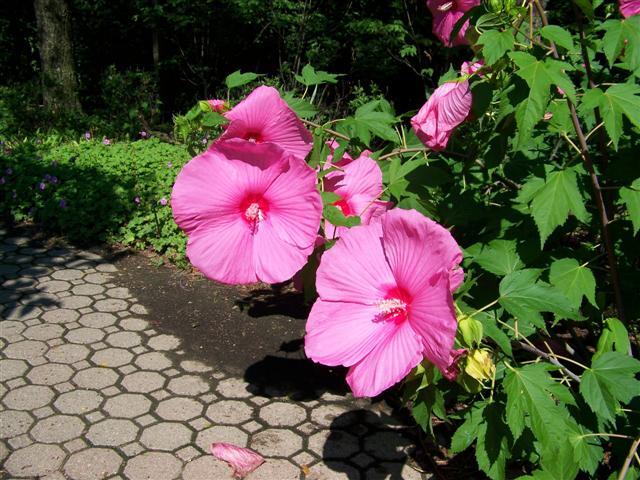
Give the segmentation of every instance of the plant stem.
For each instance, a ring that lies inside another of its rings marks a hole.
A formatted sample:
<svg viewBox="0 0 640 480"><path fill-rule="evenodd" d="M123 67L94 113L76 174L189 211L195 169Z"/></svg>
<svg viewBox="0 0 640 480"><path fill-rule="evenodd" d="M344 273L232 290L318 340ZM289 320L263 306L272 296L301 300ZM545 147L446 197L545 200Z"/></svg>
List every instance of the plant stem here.
<svg viewBox="0 0 640 480"><path fill-rule="evenodd" d="M428 150L427 148L423 147L416 147L414 148L401 148L393 151L387 154L383 155L378 158L378 160L383 160L399 155L406 153L423 152L427 152Z"/></svg>
<svg viewBox="0 0 640 480"><path fill-rule="evenodd" d="M631 462L637 450L640 443L640 436L632 444L623 466L618 477L618 480L624 480L630 467Z"/></svg>
<svg viewBox="0 0 640 480"><path fill-rule="evenodd" d="M602 230L604 245L607 255L611 280L614 292L619 319L626 325L626 320L616 259L609 227L609 220L604 200L597 175L591 157L586 139L584 134L573 102L567 97L567 103L569 107L572 122L579 142L580 152L592 183L594 199L598 209ZM544 10L538 0L532 0L539 13L544 26L549 25L548 19ZM560 58L554 42L550 41L553 56L556 60Z"/></svg>
<svg viewBox="0 0 640 480"><path fill-rule="evenodd" d="M350 142L351 138L336 131L325 127L324 126L314 122L308 120L302 119L301 120L302 122L307 125L312 127L321 129L330 134L338 138L344 139L345 140Z"/></svg>
<svg viewBox="0 0 640 480"><path fill-rule="evenodd" d="M593 437L612 437L617 438L628 439L630 440L634 438L632 437L627 435L611 433L589 433L591 434L586 434L580 435L580 438Z"/></svg>
<svg viewBox="0 0 640 480"><path fill-rule="evenodd" d="M580 377L571 371L566 367L553 355L547 353L530 344L525 343L517 341L519 347L525 350L535 354L547 360L551 363L558 367L571 378L578 383L582 382L581 381Z"/></svg>

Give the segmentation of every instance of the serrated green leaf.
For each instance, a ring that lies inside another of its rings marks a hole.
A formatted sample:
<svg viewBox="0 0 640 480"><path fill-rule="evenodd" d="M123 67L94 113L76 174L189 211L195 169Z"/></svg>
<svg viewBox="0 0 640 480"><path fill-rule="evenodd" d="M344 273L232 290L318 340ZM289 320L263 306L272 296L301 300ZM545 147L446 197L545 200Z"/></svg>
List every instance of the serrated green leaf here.
<svg viewBox="0 0 640 480"><path fill-rule="evenodd" d="M483 421L484 417L483 416L486 403L481 401L474 403L466 413L464 422L458 428L452 437L451 448L452 453L457 454L467 449L473 442L477 438L479 426Z"/></svg>
<svg viewBox="0 0 640 480"><path fill-rule="evenodd" d="M527 365L523 367L509 369L504 381L504 388L507 395L506 414L507 423L515 439L519 438L523 431L528 416L532 432L541 443L557 445L563 441L560 427L565 423L568 413L565 407L557 403L558 392L563 392L559 395L566 399L571 396L568 389L553 379L549 374L551 365L542 363Z"/></svg>
<svg viewBox="0 0 640 480"><path fill-rule="evenodd" d="M337 78L342 74L333 74L320 70L316 70L309 63L302 68L301 75L295 75L296 80L306 86L314 86L329 83L333 84L337 83Z"/></svg>
<svg viewBox="0 0 640 480"><path fill-rule="evenodd" d="M547 474L549 479L558 480L574 480L579 471L578 464L574 458L574 450L572 446L569 442L564 441L564 438L560 438L558 443L554 444L543 444L542 447L540 463L545 474ZM565 434L558 432L558 436Z"/></svg>
<svg viewBox="0 0 640 480"><path fill-rule="evenodd" d="M594 413L605 421L613 424L621 403L628 403L631 399L640 394L640 381L635 379L635 374L640 371L640 362L625 354L618 352L607 352L593 361L590 369L586 370L582 377L579 390L583 397Z"/></svg>
<svg viewBox="0 0 640 480"><path fill-rule="evenodd" d="M340 200L341 198L339 195L333 192L325 191L324 191L320 193L322 198L324 206L325 205L331 205Z"/></svg>
<svg viewBox="0 0 640 480"><path fill-rule="evenodd" d="M222 125L227 124L229 120L225 117L217 112L210 111L202 114L202 125L206 127L213 127Z"/></svg>
<svg viewBox="0 0 640 480"><path fill-rule="evenodd" d="M548 58L545 61L546 72L552 83L563 90L565 95L575 104L578 104L577 100L575 87L572 81L565 72L569 71L573 71L574 67L568 63Z"/></svg>
<svg viewBox="0 0 640 480"><path fill-rule="evenodd" d="M640 86L629 84L617 84L608 88L599 98L599 106L605 127L616 149L620 137L623 129L623 122L622 118L623 114L637 127L640 128Z"/></svg>
<svg viewBox="0 0 640 480"><path fill-rule="evenodd" d="M479 254L474 257L474 261L484 269L496 275L503 276L525 267L516 251L517 246L515 241L507 240L493 240L487 245L483 246Z"/></svg>
<svg viewBox="0 0 640 480"><path fill-rule="evenodd" d="M228 75L225 79L225 83L228 89L232 89L249 83L257 79L260 75L252 72L248 72L242 73L238 70Z"/></svg>
<svg viewBox="0 0 640 480"><path fill-rule="evenodd" d="M624 187L620 189L620 198L626 207L633 226L633 230L634 236L640 229L640 177L639 179L634 180L630 187Z"/></svg>
<svg viewBox="0 0 640 480"><path fill-rule="evenodd" d="M550 268L550 282L559 290L565 294L570 301L573 307L577 309L581 306L583 295L590 303L597 308L595 300L595 291L596 283L592 271L585 265L580 265L577 260L568 258L554 261Z"/></svg>
<svg viewBox="0 0 640 480"><path fill-rule="evenodd" d="M633 16L628 18L619 20L609 20L602 25L605 32L602 43L603 50L607 59L609 66L613 66L616 60L624 49L624 59L631 71L638 69L640 66L640 18Z"/></svg>
<svg viewBox="0 0 640 480"><path fill-rule="evenodd" d="M572 422L567 423L568 433L568 439L573 451L573 459L578 464L580 469L592 475L593 475L601 463L603 456L603 450L600 444L601 440L596 436L591 436L591 432L582 426Z"/></svg>
<svg viewBox="0 0 640 480"><path fill-rule="evenodd" d="M569 51L573 51L575 48L571 34L565 29L559 26L555 25L546 25L541 30L541 35L548 40L552 41L556 44L564 48Z"/></svg>
<svg viewBox="0 0 640 480"><path fill-rule="evenodd" d="M589 20L593 20L595 14L594 13L594 8L592 3L591 0L574 0L575 5L576 4Z"/></svg>
<svg viewBox="0 0 640 480"><path fill-rule="evenodd" d="M505 55L504 54L513 49L515 39L510 31L501 31L492 29L484 31L477 41L477 45L483 45L482 52L487 65L492 65Z"/></svg>
<svg viewBox="0 0 640 480"><path fill-rule="evenodd" d="M317 109L308 101L294 96L293 92L285 92L282 97L292 110L301 118L305 119L314 117L317 113Z"/></svg>
<svg viewBox="0 0 640 480"><path fill-rule="evenodd" d="M552 312L562 318L580 319L580 316L563 293L547 284L538 280L541 271L533 269L526 269L513 272L501 280L499 287L500 295L499 302L508 312L521 321L532 324L540 328L546 328L540 312Z"/></svg>
<svg viewBox="0 0 640 480"><path fill-rule="evenodd" d="M511 341L507 335L497 324L494 317L490 314L486 312L481 312L481 314L476 315L476 318L482 323L484 332L488 338L490 338L495 341L498 346L502 349L504 353L513 358L513 354L511 345Z"/></svg>
<svg viewBox="0 0 640 480"><path fill-rule="evenodd" d="M325 205L323 209L323 215L325 219L335 226L353 227L361 224L361 220L359 216L345 216L341 210L337 207L333 205Z"/></svg>
<svg viewBox="0 0 640 480"><path fill-rule="evenodd" d="M605 320L605 326L597 343L596 352L593 356L592 361L595 360L607 352L614 351L626 354L630 351L630 344L628 332L620 320L613 318L609 318Z"/></svg>
<svg viewBox="0 0 640 480"><path fill-rule="evenodd" d="M570 212L583 222L588 222L588 214L584 206L584 201L578 188L575 171L571 169L549 172L544 186L534 194L531 204L531 212L540 234L541 246L545 244L546 240L555 228L564 224Z"/></svg>
<svg viewBox="0 0 640 480"><path fill-rule="evenodd" d="M510 432L503 420L503 416L504 412L502 406L495 402L485 408L483 414L483 421L479 424L477 433L476 454L476 458L478 465L491 479L500 480L505 479L506 467L506 461L509 456L512 440Z"/></svg>

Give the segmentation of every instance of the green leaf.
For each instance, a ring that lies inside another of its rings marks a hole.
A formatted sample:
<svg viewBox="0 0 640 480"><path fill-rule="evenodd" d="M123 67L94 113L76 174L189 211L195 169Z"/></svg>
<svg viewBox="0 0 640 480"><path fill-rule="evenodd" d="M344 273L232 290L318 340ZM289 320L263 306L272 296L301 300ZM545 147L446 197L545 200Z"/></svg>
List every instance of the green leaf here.
<svg viewBox="0 0 640 480"><path fill-rule="evenodd" d="M554 261L550 268L550 282L559 290L565 294L570 301L573 307L577 309L581 306L583 295L596 309L595 294L596 283L592 271L585 265L580 265L578 260L568 258Z"/></svg>
<svg viewBox="0 0 640 480"><path fill-rule="evenodd" d="M333 205L325 205L323 209L323 215L325 219L335 226L353 227L361 224L361 220L359 216L345 216L339 208Z"/></svg>
<svg viewBox="0 0 640 480"><path fill-rule="evenodd" d="M500 59L507 52L512 50L514 45L514 39L513 34L509 31L502 31L491 29L493 30L487 30L481 35L477 41L477 45L483 45L482 52L487 65L492 65Z"/></svg>
<svg viewBox="0 0 640 480"><path fill-rule="evenodd" d="M590 0L574 0L574 2L580 9L589 20L593 20L595 14L594 13L594 9L593 5Z"/></svg>
<svg viewBox="0 0 640 480"><path fill-rule="evenodd" d="M568 31L561 27L556 25L546 25L541 30L541 35L548 40L553 41L553 42L569 51L573 51L575 48L571 34Z"/></svg>
<svg viewBox="0 0 640 480"><path fill-rule="evenodd" d="M616 60L624 49L624 58L630 70L633 71L640 67L640 18L633 16L626 19L616 20L609 20L601 26L606 31L602 41L603 50L610 66L613 66Z"/></svg>
<svg viewBox="0 0 640 480"><path fill-rule="evenodd" d="M636 380L635 376L640 370L640 362L629 356L619 352L608 352L593 360L591 368L584 372L580 386L580 392L588 405L600 418L613 424L621 403L628 403L631 399L640 394L640 381Z"/></svg>
<svg viewBox="0 0 640 480"><path fill-rule="evenodd" d="M545 444L541 445L542 449L540 463L545 474L547 474L549 479L558 480L574 480L579 471L578 464L574 458L574 450L571 444L562 438L555 444ZM562 432L563 437L566 434ZM558 436L562 433L558 432Z"/></svg>
<svg viewBox="0 0 640 480"><path fill-rule="evenodd" d="M574 70L573 66L568 63L548 58L545 61L546 71L553 85L555 85L563 90L569 99L575 104L577 104L576 90L572 80L568 76L565 72Z"/></svg>
<svg viewBox="0 0 640 480"><path fill-rule="evenodd" d="M599 437L589 435L591 432L582 426L572 422L567 422L568 434L568 439L573 451L573 458L581 470L593 475L601 463L603 456L603 450L601 446Z"/></svg>
<svg viewBox="0 0 640 480"><path fill-rule="evenodd" d="M633 226L633 230L634 236L640 229L640 177L633 181L630 187L624 187L620 189L620 199L625 205L629 214L629 216Z"/></svg>
<svg viewBox="0 0 640 480"><path fill-rule="evenodd" d="M334 192L324 191L320 193L322 198L324 206L325 205L331 205L343 198Z"/></svg>
<svg viewBox="0 0 640 480"><path fill-rule="evenodd" d="M248 72L242 73L238 70L228 75L225 79L225 83L228 89L232 89L249 83L257 79L260 75L252 72Z"/></svg>
<svg viewBox="0 0 640 480"><path fill-rule="evenodd" d="M506 310L521 321L535 325L540 328L546 328L540 312L552 312L563 318L570 318L577 319L581 318L564 294L547 284L538 280L541 271L533 269L524 269L512 273L503 278L499 286L500 295L499 302Z"/></svg>
<svg viewBox="0 0 640 480"><path fill-rule="evenodd" d="M202 125L206 127L213 127L223 125L228 123L228 119L222 115L216 112L210 111L202 114Z"/></svg>
<svg viewBox="0 0 640 480"><path fill-rule="evenodd" d="M624 325L621 321L615 318L609 318L605 320L605 326L598 341L596 351L592 359L595 360L607 352L614 350L627 355L630 350L629 334Z"/></svg>
<svg viewBox="0 0 640 480"><path fill-rule="evenodd" d="M465 414L465 420L456 431L452 437L451 448L452 453L457 454L467 449L473 442L477 438L479 426L483 421L484 410L487 404L481 401L479 402L475 402Z"/></svg>
<svg viewBox="0 0 640 480"><path fill-rule="evenodd" d="M474 257L474 262L481 266L485 270L496 275L503 276L525 267L516 251L516 242L511 240L493 240L487 245L483 246L479 254Z"/></svg>
<svg viewBox="0 0 640 480"><path fill-rule="evenodd" d="M485 335L495 341L498 346L502 349L504 353L513 358L513 354L511 345L511 341L507 335L497 324L492 314L488 312L482 312L475 317L482 323Z"/></svg>
<svg viewBox="0 0 640 480"><path fill-rule="evenodd" d="M515 439L519 438L525 428L527 416L529 418L531 429L535 436L541 443L557 445L564 441L560 430L568 416L568 412L565 407L556 403L559 398L572 398L568 388L553 379L549 374L549 370L554 367L549 364L537 363L518 368L510 368L504 380L504 388L507 395L506 415L507 423Z"/></svg>
<svg viewBox="0 0 640 480"><path fill-rule="evenodd" d="M317 113L317 109L308 101L294 96L293 92L286 92L282 97L292 110L301 118L305 119L314 117Z"/></svg>
<svg viewBox="0 0 640 480"><path fill-rule="evenodd" d="M476 459L479 467L491 478L497 480L501 480L505 478L506 468L506 461L509 456L512 439L510 432L503 420L504 412L502 406L495 402L485 408L483 414L483 421L479 424L477 433L476 454Z"/></svg>
<svg viewBox="0 0 640 480"><path fill-rule="evenodd" d="M627 117L630 122L638 128L640 128L640 92L640 86L629 84L616 84L611 86L604 92L599 89L593 89L588 91L583 98L583 102L590 106L597 102L599 108L602 116L606 131L613 142L615 148L617 149L618 142L623 130L623 114Z"/></svg>
<svg viewBox="0 0 640 480"><path fill-rule="evenodd" d="M314 86L328 83L335 84L337 83L337 78L342 74L331 74L325 71L317 70L311 65L307 64L302 70L300 75L295 75L296 80L306 86Z"/></svg>
<svg viewBox="0 0 640 480"><path fill-rule="evenodd" d="M532 215L540 233L541 247L545 244L546 240L555 228L564 224L570 212L583 222L588 222L588 214L584 206L584 201L578 188L575 171L571 169L555 171L548 173L544 187L536 192L531 203Z"/></svg>

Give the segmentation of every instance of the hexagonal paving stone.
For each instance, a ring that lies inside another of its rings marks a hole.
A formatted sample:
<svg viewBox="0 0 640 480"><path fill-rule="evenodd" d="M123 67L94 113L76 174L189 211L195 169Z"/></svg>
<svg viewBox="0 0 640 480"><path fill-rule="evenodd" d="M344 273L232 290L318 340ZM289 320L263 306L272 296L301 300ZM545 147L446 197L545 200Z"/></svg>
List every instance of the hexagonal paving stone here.
<svg viewBox="0 0 640 480"><path fill-rule="evenodd" d="M401 462L398 463L394 462L385 462L368 469L365 474L364 479L369 480L400 478L404 480L422 480L423 478L422 474L409 466Z"/></svg>
<svg viewBox="0 0 640 480"><path fill-rule="evenodd" d="M86 327L97 328L104 328L113 325L117 321L117 317L109 313L98 313L91 313L84 315L80 318L79 323Z"/></svg>
<svg viewBox="0 0 640 480"><path fill-rule="evenodd" d="M55 280L47 281L39 284L39 288L43 291L47 293L56 293L66 291L71 288L71 284L65 281Z"/></svg>
<svg viewBox="0 0 640 480"><path fill-rule="evenodd" d="M238 425L250 420L253 414L253 409L243 402L234 400L223 400L209 406L207 410L206 415L213 423Z"/></svg>
<svg viewBox="0 0 640 480"><path fill-rule="evenodd" d="M162 334L151 338L148 342L150 348L154 350L173 350L177 348L180 344L180 339L176 337L171 335Z"/></svg>
<svg viewBox="0 0 640 480"><path fill-rule="evenodd" d="M8 345L3 352L5 356L9 358L29 360L40 357L47 351L48 347L44 342L32 340L26 340Z"/></svg>
<svg viewBox="0 0 640 480"><path fill-rule="evenodd" d="M65 475L71 480L101 480L117 473L123 461L122 459L115 451L103 448L93 448L74 453L66 462L64 468Z"/></svg>
<svg viewBox="0 0 640 480"><path fill-rule="evenodd" d="M209 391L209 385L201 377L194 375L182 375L184 376L176 377L169 382L168 389L179 395L194 396Z"/></svg>
<svg viewBox="0 0 640 480"><path fill-rule="evenodd" d="M140 355L136 358L134 362L141 368L147 370L163 370L172 366L172 362L164 353L158 352L151 352Z"/></svg>
<svg viewBox="0 0 640 480"><path fill-rule="evenodd" d="M100 294L106 290L102 286L94 284L80 284L82 285L75 286L72 290L74 295L95 295Z"/></svg>
<svg viewBox="0 0 640 480"><path fill-rule="evenodd" d="M211 455L202 456L187 463L182 474L182 480L201 480L205 479L228 480L233 480L232 470L229 465L222 461L216 459Z"/></svg>
<svg viewBox="0 0 640 480"><path fill-rule="evenodd" d="M55 445L34 444L27 447L14 451L9 457L4 465L5 470L11 475L19 477L42 477L58 470L61 466L66 454L60 447Z"/></svg>
<svg viewBox="0 0 640 480"><path fill-rule="evenodd" d="M29 429L34 421L30 415L26 412L22 411L5 410L5 411L0 412L0 438L11 438L26 433Z"/></svg>
<svg viewBox="0 0 640 480"><path fill-rule="evenodd" d="M115 347L130 348L140 344L141 339L138 333L132 332L118 332L112 334L107 337L106 342Z"/></svg>
<svg viewBox="0 0 640 480"><path fill-rule="evenodd" d="M92 411L98 408L103 401L103 397L97 392L89 390L74 390L61 394L54 403L54 406L61 412L69 414L84 414Z"/></svg>
<svg viewBox="0 0 640 480"><path fill-rule="evenodd" d="M107 348L97 352L90 358L94 363L100 366L111 367L119 367L130 363L133 358L133 354L125 349L117 348Z"/></svg>
<svg viewBox="0 0 640 480"><path fill-rule="evenodd" d="M69 309L57 308L57 309L49 311L43 314L42 318L45 322L49 323L60 324L64 324L76 321L80 315L77 311Z"/></svg>
<svg viewBox="0 0 640 480"><path fill-rule="evenodd" d="M73 377L72 381L81 388L94 389L102 389L115 384L118 379L118 374L113 370L105 368L93 367L80 371Z"/></svg>
<svg viewBox="0 0 640 480"><path fill-rule="evenodd" d="M23 332L23 335L27 338L34 340L40 340L44 341L53 339L61 337L64 331L64 329L58 325L52 324L43 324L41 325L37 325L30 327Z"/></svg>
<svg viewBox="0 0 640 480"><path fill-rule="evenodd" d="M90 297L84 296L72 295L58 300L59 306L66 309L72 309L76 310L85 307L89 306L93 301Z"/></svg>
<svg viewBox="0 0 640 480"><path fill-rule="evenodd" d="M144 396L145 395L124 393L108 399L103 409L112 417L134 418L149 412L151 405L151 401Z"/></svg>
<svg viewBox="0 0 640 480"><path fill-rule="evenodd" d="M174 422L164 422L145 428L140 440L141 443L151 449L160 450L173 451L191 443L192 431L188 428L180 423Z"/></svg>
<svg viewBox="0 0 640 480"><path fill-rule="evenodd" d="M305 476L305 480L348 480L358 478L362 478L359 473L354 467L342 462L333 462L332 461L319 463L310 468L309 473ZM388 478L384 476L371 477L371 480L382 480ZM404 478L402 477L391 477L394 478Z"/></svg>
<svg viewBox="0 0 640 480"><path fill-rule="evenodd" d="M156 410L157 414L162 418L166 420L183 421L187 421L198 416L202 413L203 408L202 404L192 399L179 397L177 398L171 398L160 402Z"/></svg>
<svg viewBox="0 0 640 480"><path fill-rule="evenodd" d="M110 280L111 276L103 273L92 273L85 276L84 280L87 282L95 284L102 284L106 283Z"/></svg>
<svg viewBox="0 0 640 480"><path fill-rule="evenodd" d="M238 446L246 447L248 438L247 434L238 428L230 426L213 426L198 433L196 440L197 445L204 453L209 453L210 445L213 443L220 442L231 443Z"/></svg>
<svg viewBox="0 0 640 480"><path fill-rule="evenodd" d="M260 432L254 435L251 442L251 447L263 455L272 456L280 456L285 457L290 456L302 448L302 438L292 431L281 429L269 429Z"/></svg>
<svg viewBox="0 0 640 480"><path fill-rule="evenodd" d="M300 477L301 470L290 462L283 459L269 459L246 478L250 480L270 480L274 479L283 480L298 480ZM350 478L359 478L357 475Z"/></svg>
<svg viewBox="0 0 640 480"><path fill-rule="evenodd" d="M124 299L129 298L132 296L130 292L127 288L121 287L117 287L107 290L106 295L113 298Z"/></svg>
<svg viewBox="0 0 640 480"><path fill-rule="evenodd" d="M54 396L54 392L49 387L41 386L28 385L10 391L4 398L3 401L8 408L18 410L33 410L48 404Z"/></svg>
<svg viewBox="0 0 640 480"><path fill-rule="evenodd" d="M89 344L101 341L104 338L105 334L102 330L93 328L83 327L72 330L65 335L66 340L72 343L81 344Z"/></svg>
<svg viewBox="0 0 640 480"><path fill-rule="evenodd" d="M146 452L135 457L128 462L124 471L125 476L130 480L173 480L179 477L182 467L182 462L169 453L153 452Z"/></svg>
<svg viewBox="0 0 640 480"><path fill-rule="evenodd" d="M51 363L47 363L36 367L31 370L27 376L30 381L35 384L46 385L53 385L64 382L70 379L74 372L72 368L67 365Z"/></svg>
<svg viewBox="0 0 640 480"><path fill-rule="evenodd" d="M145 372L136 372L125 376L124 380L122 382L122 386L127 390L131 392L147 393L159 389L164 385L165 379L163 376L155 372Z"/></svg>
<svg viewBox="0 0 640 480"><path fill-rule="evenodd" d="M0 330L0 337L5 338L10 338L14 336L22 333L26 328L23 322L7 320L4 320L1 325L3 326Z"/></svg>
<svg viewBox="0 0 640 480"><path fill-rule="evenodd" d="M129 420L119 419L107 419L91 426L86 436L94 445L105 446L122 446L136 439L138 428L134 423Z"/></svg>
<svg viewBox="0 0 640 480"><path fill-rule="evenodd" d="M24 375L24 374L28 368L27 364L22 360L8 359L0 360L0 381L6 381Z"/></svg>
<svg viewBox="0 0 640 480"><path fill-rule="evenodd" d="M66 268L68 269L59 270L55 272L51 275L53 279L59 280L63 280L67 281L76 280L82 278L84 274L83 271Z"/></svg>
<svg viewBox="0 0 640 480"><path fill-rule="evenodd" d="M55 415L41 420L35 425L31 431L31 435L36 441L44 443L52 443L59 444L75 438L81 435L85 427L81 419L78 417L66 415Z"/></svg>
<svg viewBox="0 0 640 480"><path fill-rule="evenodd" d="M52 348L44 355L47 359L53 362L69 364L73 364L87 358L89 354L89 351L87 347L81 345L63 344Z"/></svg>
<svg viewBox="0 0 640 480"><path fill-rule="evenodd" d="M306 420L307 415L305 409L296 404L281 402L276 402L261 408L260 413L260 417L272 426L292 426L297 425Z"/></svg>
<svg viewBox="0 0 640 480"><path fill-rule="evenodd" d="M150 327L148 323L144 320L136 318L128 318L121 321L120 325L123 329L131 331L141 331L145 330Z"/></svg>
<svg viewBox="0 0 640 480"><path fill-rule="evenodd" d="M41 308L36 307L31 303L25 305L10 305L6 306L2 311L2 318L6 320L18 320L23 321L35 318L39 316L42 312Z"/></svg>
<svg viewBox="0 0 640 480"><path fill-rule="evenodd" d="M348 425L351 418L343 417L344 414L350 411L346 406L342 405L328 404L330 405L322 405L314 409L311 413L311 420L319 425L326 427L335 426L344 426Z"/></svg>
<svg viewBox="0 0 640 480"><path fill-rule="evenodd" d="M229 378L219 382L217 389L219 393L228 398L247 398L252 396L252 392L249 392L247 388L249 384L241 379L237 378Z"/></svg>
<svg viewBox="0 0 640 480"><path fill-rule="evenodd" d="M364 443L364 450L374 457L380 460L400 460L406 457L405 449L412 443L397 432L377 432L365 438Z"/></svg>
<svg viewBox="0 0 640 480"><path fill-rule="evenodd" d="M309 449L323 459L345 459L359 451L360 447L358 438L348 433L337 430L323 430L311 436L308 441Z"/></svg>
<svg viewBox="0 0 640 480"><path fill-rule="evenodd" d="M95 309L101 312L115 312L127 310L129 305L127 301L119 299L114 299L105 299L97 301L94 305Z"/></svg>

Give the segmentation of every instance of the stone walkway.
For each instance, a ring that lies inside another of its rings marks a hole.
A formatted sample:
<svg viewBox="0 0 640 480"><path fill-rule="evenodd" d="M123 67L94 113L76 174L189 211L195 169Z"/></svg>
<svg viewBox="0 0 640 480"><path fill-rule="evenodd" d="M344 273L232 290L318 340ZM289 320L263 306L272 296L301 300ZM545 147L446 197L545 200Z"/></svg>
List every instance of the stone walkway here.
<svg viewBox="0 0 640 480"><path fill-rule="evenodd" d="M392 417L380 406L328 393L315 400L296 402L272 392L270 396L253 390L243 379L231 376L191 358L181 348L180 339L157 330L143 305L124 286L113 283L116 267L90 252L64 248L43 249L24 237L7 237L6 231L0 229L0 442L1 478L40 478L48 480L139 479L158 480L215 480L232 478L230 467L209 455L210 443L222 441L252 447L268 460L246 478L250 480L327 479L423 479L427 477L409 466L408 452L412 449L411 429Z"/></svg>

